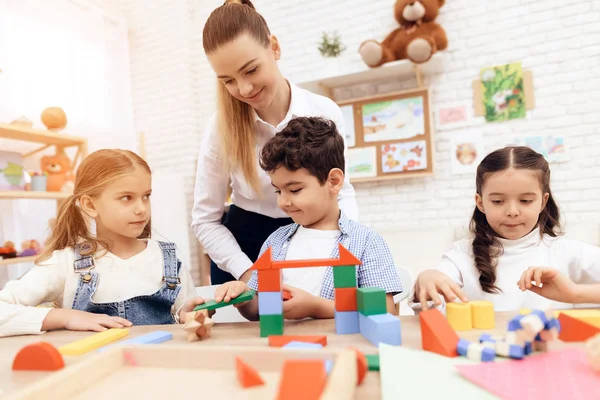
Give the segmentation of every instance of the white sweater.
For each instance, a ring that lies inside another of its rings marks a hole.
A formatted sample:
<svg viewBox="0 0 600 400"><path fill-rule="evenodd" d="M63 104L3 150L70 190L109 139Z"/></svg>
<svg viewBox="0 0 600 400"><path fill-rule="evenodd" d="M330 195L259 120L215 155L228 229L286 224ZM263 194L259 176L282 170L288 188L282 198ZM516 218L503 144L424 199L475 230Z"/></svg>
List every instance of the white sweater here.
<svg viewBox="0 0 600 400"><path fill-rule="evenodd" d="M18 280L8 282L0 294L0 337L25 334L40 334L43 321L51 308L35 307L43 303L52 302L59 308L71 308L81 275L74 272L74 252L72 247L54 252L51 258L35 266ZM164 269L162 252L156 241L150 239L145 250L125 260L109 252L101 257L95 258L95 267L93 271L99 275L98 286L92 300L98 303L117 302L143 295L150 295L161 289ZM195 296L195 288L189 270L182 264L179 274L182 287L172 310L173 314L190 298Z"/></svg>
<svg viewBox="0 0 600 400"><path fill-rule="evenodd" d="M487 300L493 302L496 311L513 311L522 308L573 308L572 304L554 302L529 291L522 292L516 284L526 269L532 266L550 267L558 269L577 283L600 283L600 248L563 237L553 238L547 235L541 236L537 229L522 238L515 240L499 239L504 249L503 254L497 259L497 279L495 284L503 291L498 294L490 294L482 291L479 281L479 272L475 266L472 250L472 239L466 239L455 242L449 251L444 254L441 261L436 268L461 285L465 294L469 300Z"/></svg>

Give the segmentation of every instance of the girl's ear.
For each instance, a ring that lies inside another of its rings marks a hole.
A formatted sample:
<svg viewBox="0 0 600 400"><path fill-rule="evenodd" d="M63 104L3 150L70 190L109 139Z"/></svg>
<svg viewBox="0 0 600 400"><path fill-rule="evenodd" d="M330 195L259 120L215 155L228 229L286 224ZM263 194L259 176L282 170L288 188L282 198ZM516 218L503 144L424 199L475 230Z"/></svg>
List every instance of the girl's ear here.
<svg viewBox="0 0 600 400"><path fill-rule="evenodd" d="M329 191L337 195L343 187L344 181L344 173L341 169L337 168L333 168L329 173L327 180L327 184L329 185Z"/></svg>
<svg viewBox="0 0 600 400"><path fill-rule="evenodd" d="M543 198L542 205L540 211L541 212L543 211L548 201L549 197L549 193L545 193L543 194Z"/></svg>
<svg viewBox="0 0 600 400"><path fill-rule="evenodd" d="M269 42L270 40L270 48L274 55L275 60L279 60L281 56L281 48L278 40L276 36L274 35L270 35Z"/></svg>
<svg viewBox="0 0 600 400"><path fill-rule="evenodd" d="M83 195L82 197L81 195L79 202L80 202L80 206L84 213L90 217L90 218L94 219L98 217L98 213L95 206L92 198L88 195Z"/></svg>
<svg viewBox="0 0 600 400"><path fill-rule="evenodd" d="M485 214L485 212L484 210L482 196L478 194L476 194L475 197L476 205L479 210L483 213Z"/></svg>

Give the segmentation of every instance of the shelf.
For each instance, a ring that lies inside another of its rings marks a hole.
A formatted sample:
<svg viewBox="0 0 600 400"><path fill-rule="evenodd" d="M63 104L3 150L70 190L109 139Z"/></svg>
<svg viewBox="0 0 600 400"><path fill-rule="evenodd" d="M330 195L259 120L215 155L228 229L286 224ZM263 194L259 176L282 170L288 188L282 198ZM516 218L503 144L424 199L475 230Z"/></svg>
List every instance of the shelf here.
<svg viewBox="0 0 600 400"><path fill-rule="evenodd" d="M388 63L376 68L370 68L363 64L360 69L352 72L336 76L322 77L318 79L300 83L297 85L314 93L330 97L332 89L388 79L395 80L416 74L416 65L407 59ZM417 65L421 74L431 74L444 72L444 53L442 52L434 55L428 62Z"/></svg>
<svg viewBox="0 0 600 400"><path fill-rule="evenodd" d="M71 194L60 192L52 192L30 191L0 191L0 199L44 199L59 200L66 199Z"/></svg>
<svg viewBox="0 0 600 400"><path fill-rule="evenodd" d="M9 139L28 142L43 143L49 145L54 145L66 147L73 146L81 146L87 144L87 138L78 137L46 130L31 128L3 123L0 123L0 138L4 138Z"/></svg>
<svg viewBox="0 0 600 400"><path fill-rule="evenodd" d="M35 260L38 256L36 255L37 256L21 257L5 259L0 259L0 266L24 263L34 262Z"/></svg>

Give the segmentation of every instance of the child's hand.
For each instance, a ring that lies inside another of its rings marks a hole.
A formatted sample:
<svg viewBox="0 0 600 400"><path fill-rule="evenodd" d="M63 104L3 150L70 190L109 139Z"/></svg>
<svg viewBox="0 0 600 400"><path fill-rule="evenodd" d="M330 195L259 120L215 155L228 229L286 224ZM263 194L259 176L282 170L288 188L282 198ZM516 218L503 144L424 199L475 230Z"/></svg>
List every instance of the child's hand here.
<svg viewBox="0 0 600 400"><path fill-rule="evenodd" d="M250 290L246 283L242 281L231 281L225 283L216 289L214 299L217 303L223 301L228 302L237 297L246 291ZM233 305L237 308L249 302L244 302Z"/></svg>
<svg viewBox="0 0 600 400"><path fill-rule="evenodd" d="M205 303L205 299L199 296L190 299L180 308L179 315L179 322L183 324L186 320L187 313L192 312L196 306L200 305ZM209 316L213 316L216 311L212 310L208 312Z"/></svg>
<svg viewBox="0 0 600 400"><path fill-rule="evenodd" d="M463 302L469 302L459 285L445 274L436 270L426 270L417 276L417 281L415 285L415 295L421 304L423 310L427 310L427 301L432 300L437 307L442 304L439 294L443 295L447 303L452 302L458 298Z"/></svg>
<svg viewBox="0 0 600 400"><path fill-rule="evenodd" d="M289 319L303 319L309 317L314 317L315 311L321 298L311 294L298 288L283 284L281 288L290 292L291 296L289 300L283 302L283 306L284 318Z"/></svg>
<svg viewBox="0 0 600 400"><path fill-rule="evenodd" d="M556 269L544 267L529 267L522 275L517 284L522 291L529 290L551 300L568 303L575 303L578 295L578 286L573 281Z"/></svg>
<svg viewBox="0 0 600 400"><path fill-rule="evenodd" d="M104 314L97 314L78 310L68 309L53 309L47 315L42 325L42 330L63 329L78 331L91 331L100 332L110 328L124 328L132 326L131 322L120 317L115 317Z"/></svg>

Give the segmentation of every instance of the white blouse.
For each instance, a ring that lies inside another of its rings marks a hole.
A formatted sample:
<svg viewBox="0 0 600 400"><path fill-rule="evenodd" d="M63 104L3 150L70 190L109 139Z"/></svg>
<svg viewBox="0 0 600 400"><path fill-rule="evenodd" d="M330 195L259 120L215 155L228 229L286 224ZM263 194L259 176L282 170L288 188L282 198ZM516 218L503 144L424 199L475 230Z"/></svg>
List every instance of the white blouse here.
<svg viewBox="0 0 600 400"><path fill-rule="evenodd" d="M216 114L211 117L206 126L198 159L192 216L192 226L198 239L214 262L237 279L253 265L252 261L244 254L231 233L221 222L227 193L227 185L229 181L232 189L231 202L242 209L274 218L284 218L288 216L277 206L277 199L268 174L260 168L257 156L256 163L260 183L262 198L256 195L241 172L229 173L219 152L219 145ZM340 134L345 138L345 126L341 110L331 99L315 94L290 83L291 93L290 109L284 119L275 127L256 116L255 130L257 135L256 155L260 154L262 147L293 118L301 116L321 116L334 121ZM349 218L358 220L358 208L353 187L346 173L344 185L339 194L339 204Z"/></svg>

